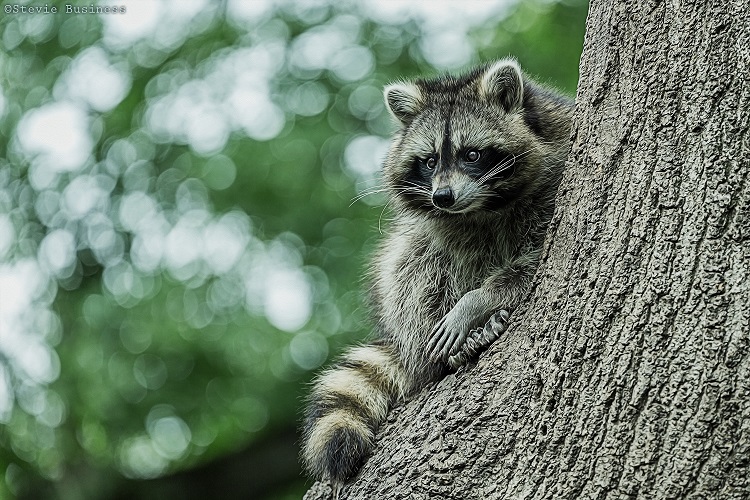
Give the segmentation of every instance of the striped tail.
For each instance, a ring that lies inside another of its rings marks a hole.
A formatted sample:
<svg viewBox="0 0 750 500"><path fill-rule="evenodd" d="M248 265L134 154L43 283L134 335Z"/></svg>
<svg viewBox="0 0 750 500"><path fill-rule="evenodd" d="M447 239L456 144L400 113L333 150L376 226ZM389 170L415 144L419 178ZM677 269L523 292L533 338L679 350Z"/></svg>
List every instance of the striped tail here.
<svg viewBox="0 0 750 500"><path fill-rule="evenodd" d="M379 344L355 347L344 354L338 365L323 372L316 380L306 408L304 431L303 460L309 472L318 479L328 479L335 483L341 484L356 473L373 448L375 433L386 417L389 408L394 401L405 396L410 386L407 375L390 345Z"/></svg>

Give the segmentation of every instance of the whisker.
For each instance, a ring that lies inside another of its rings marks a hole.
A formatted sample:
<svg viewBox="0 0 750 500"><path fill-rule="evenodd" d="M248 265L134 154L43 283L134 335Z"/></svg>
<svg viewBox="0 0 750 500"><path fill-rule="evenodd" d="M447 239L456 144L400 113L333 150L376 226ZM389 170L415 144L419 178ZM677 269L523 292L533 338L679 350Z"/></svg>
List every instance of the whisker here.
<svg viewBox="0 0 750 500"><path fill-rule="evenodd" d="M378 231L382 236L382 227L381 223L382 221L383 215L390 201L391 200L387 200L383 207L378 219Z"/></svg>
<svg viewBox="0 0 750 500"><path fill-rule="evenodd" d="M427 188L421 185L408 181L403 181L404 186L377 186L367 189L353 197L349 205L350 207L365 197L375 194L392 192L397 194L412 193L418 195L431 196L431 191Z"/></svg>
<svg viewBox="0 0 750 500"><path fill-rule="evenodd" d="M532 150L527 150L517 155L513 154L510 158L504 159L493 167L478 180L479 184L485 182L495 175L507 169L515 164L517 160L529 154Z"/></svg>
<svg viewBox="0 0 750 500"><path fill-rule="evenodd" d="M366 197L371 195L389 191L388 188L377 188L379 189L374 189L360 193L354 197L349 205L350 207L357 202Z"/></svg>

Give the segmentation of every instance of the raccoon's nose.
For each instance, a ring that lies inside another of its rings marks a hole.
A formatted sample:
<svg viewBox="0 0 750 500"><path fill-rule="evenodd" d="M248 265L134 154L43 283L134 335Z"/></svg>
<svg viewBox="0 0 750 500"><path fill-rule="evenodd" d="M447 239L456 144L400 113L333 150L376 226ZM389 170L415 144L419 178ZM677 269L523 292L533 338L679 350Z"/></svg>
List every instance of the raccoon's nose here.
<svg viewBox="0 0 750 500"><path fill-rule="evenodd" d="M455 202L455 197L453 192L450 187L444 187L438 189L433 193L432 198L434 205L440 208L448 208L452 206Z"/></svg>

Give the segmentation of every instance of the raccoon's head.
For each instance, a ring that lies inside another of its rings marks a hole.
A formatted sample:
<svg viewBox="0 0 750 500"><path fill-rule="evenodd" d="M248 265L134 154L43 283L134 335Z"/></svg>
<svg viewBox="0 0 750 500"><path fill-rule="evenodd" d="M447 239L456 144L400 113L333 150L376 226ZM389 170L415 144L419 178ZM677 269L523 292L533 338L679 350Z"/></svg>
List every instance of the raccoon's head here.
<svg viewBox="0 0 750 500"><path fill-rule="evenodd" d="M519 66L514 60L505 59L479 68L461 77L444 76L429 80L396 83L386 87L384 93L386 105L401 127L395 136L384 165L385 182L404 207L436 215L463 214L502 210L536 189L545 170L545 156L551 154L538 112L528 109L532 102ZM534 85L527 79L528 86Z"/></svg>

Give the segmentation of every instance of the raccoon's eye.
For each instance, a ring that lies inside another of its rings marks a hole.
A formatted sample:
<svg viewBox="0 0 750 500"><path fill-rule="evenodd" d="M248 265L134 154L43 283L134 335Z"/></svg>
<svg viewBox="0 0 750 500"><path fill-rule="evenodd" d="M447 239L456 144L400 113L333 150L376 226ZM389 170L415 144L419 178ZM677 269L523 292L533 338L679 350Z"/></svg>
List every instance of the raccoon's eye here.
<svg viewBox="0 0 750 500"><path fill-rule="evenodd" d="M473 163L479 160L481 156L480 152L476 150L472 149L467 151L464 156L466 162Z"/></svg>
<svg viewBox="0 0 750 500"><path fill-rule="evenodd" d="M426 164L427 168L431 170L435 168L437 163L436 159L433 155L426 160Z"/></svg>

